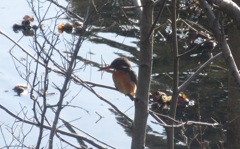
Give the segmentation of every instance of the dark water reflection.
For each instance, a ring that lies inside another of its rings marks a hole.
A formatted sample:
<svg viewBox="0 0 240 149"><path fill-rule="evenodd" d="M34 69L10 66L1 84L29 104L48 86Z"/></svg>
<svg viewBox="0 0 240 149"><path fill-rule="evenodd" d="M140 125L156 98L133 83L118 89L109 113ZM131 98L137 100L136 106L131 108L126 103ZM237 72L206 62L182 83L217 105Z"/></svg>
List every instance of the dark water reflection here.
<svg viewBox="0 0 240 149"><path fill-rule="evenodd" d="M196 105L188 108L177 115L177 119L185 121L190 120L207 122L211 123L218 122L224 124L226 123L226 106L228 89L227 86L227 70L223 59L219 59L203 71L184 91L187 94L188 98L195 101ZM94 43L98 43L105 44L113 48L117 48L122 51L129 52L132 56L128 58L136 64L138 60L138 42L134 48L132 47L107 38L94 34L100 31L108 33L114 33L128 37L133 37L139 39L139 28L136 22L137 17L132 9L121 9L118 7L114 7L113 3L109 1L95 1L95 8L91 6L88 13L89 1L72 1L72 5L73 11L77 12L83 18L89 14L91 16L88 20L88 24L92 26L90 30L91 34L89 40ZM151 91L155 91L160 90L169 94L171 94L172 83L173 59L173 53L171 45L171 38L169 34L165 36L166 41L163 41L156 33L154 45L153 70ZM184 138L180 132L184 132L191 142L191 138L197 137L198 141L194 140L190 146L196 148L201 148L200 141L206 144L210 143L210 146L216 146L220 140L224 140L224 131L225 130L202 126L187 126L183 128L176 129L176 141L184 142ZM203 64L209 57L209 51L210 47L203 47L206 49L198 48L187 54L180 57L180 85ZM150 149L159 148L165 148L166 142L166 137L160 137L159 132L154 132L149 127L146 144ZM187 49L183 47L191 41L187 39L179 39L179 52L184 53ZM132 4L127 1L121 1L120 5L128 6ZM166 18L162 18L160 22L163 24L167 24L167 15ZM123 121L120 116L115 113L118 121ZM163 26L160 26L161 32L166 34ZM219 52L216 48L213 52L212 50L213 55ZM178 148L187 148L179 144L178 144ZM126 134L131 135L130 131L126 129ZM191 18L188 14L186 17ZM97 8L98 13L95 12ZM117 55L121 56L123 55L119 54Z"/></svg>

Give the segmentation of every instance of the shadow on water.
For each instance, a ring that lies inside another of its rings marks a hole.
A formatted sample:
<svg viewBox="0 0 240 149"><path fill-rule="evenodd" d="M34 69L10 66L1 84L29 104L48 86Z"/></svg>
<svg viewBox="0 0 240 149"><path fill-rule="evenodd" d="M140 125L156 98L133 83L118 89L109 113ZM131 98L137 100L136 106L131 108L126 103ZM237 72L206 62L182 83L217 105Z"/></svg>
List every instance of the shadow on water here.
<svg viewBox="0 0 240 149"><path fill-rule="evenodd" d="M202 71L196 79L183 91L187 94L188 98L195 101L195 106L189 107L182 113L178 113L177 120L187 121L187 120L208 122L211 123L217 122L222 124L226 124L226 106L228 89L227 86L227 70L223 59L219 59ZM132 62L137 63L138 55L137 44L134 46L130 46L120 42L109 39L104 37L104 34L98 35L97 32L108 33L139 39L139 27L136 22L137 18L132 9L121 9L110 2L95 1L95 7L90 7L89 15L91 16L88 20L88 24L92 26L90 32L90 36L89 41L98 44L105 44L112 48L116 48L122 51L130 53L133 56L128 56ZM204 20L200 14L196 18L197 13L189 14L184 11L182 11L183 18L189 21L188 24L204 33L204 34L198 34L187 27L187 23L183 21L177 23L180 26L178 35L179 39L179 50L180 54L187 52L180 57L180 85L203 64L206 60L210 58L209 54L215 54L219 52L212 44L214 41L211 33L205 34L207 32L201 25L195 23L196 20L200 21ZM159 90L171 95L172 91L173 63L171 41L171 35L169 29L168 15L167 15L160 19L161 20L157 26L154 41L154 50L151 91L153 92ZM201 148L201 143L214 147L219 143L219 140L224 140L224 135L225 131L221 129L217 129L205 126L185 126L180 128L176 128L176 142L178 142L177 148L186 148L184 145L186 135L189 139L187 143L191 143L190 146L196 148ZM161 147L165 149L166 141L165 132L160 133L153 131L149 126L146 143L148 147L152 149ZM72 9L79 14L83 18L87 15L88 1L72 1ZM124 119L113 110L110 109L119 123L124 123ZM121 1L120 5L125 6L132 5L127 1ZM205 41L212 41L198 44L196 40L201 38ZM131 136L131 130L127 128L125 131L128 136ZM117 55L122 56L121 54L117 53ZM186 34L186 38L182 36ZM95 12L97 8L98 13Z"/></svg>

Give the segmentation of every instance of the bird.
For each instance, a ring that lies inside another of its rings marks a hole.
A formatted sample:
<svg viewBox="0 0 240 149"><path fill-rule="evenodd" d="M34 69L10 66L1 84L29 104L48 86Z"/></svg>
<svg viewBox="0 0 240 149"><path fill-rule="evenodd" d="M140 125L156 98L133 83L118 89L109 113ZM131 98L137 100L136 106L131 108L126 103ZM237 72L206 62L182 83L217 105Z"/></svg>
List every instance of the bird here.
<svg viewBox="0 0 240 149"><path fill-rule="evenodd" d="M130 99L134 100L136 94L137 86L137 78L136 74L133 70L130 64L128 59L125 57L119 57L112 61L112 62L109 66L99 69L99 71L105 71L111 69L115 70L114 71L112 75L112 78L114 83L117 90L126 95L130 97Z"/></svg>

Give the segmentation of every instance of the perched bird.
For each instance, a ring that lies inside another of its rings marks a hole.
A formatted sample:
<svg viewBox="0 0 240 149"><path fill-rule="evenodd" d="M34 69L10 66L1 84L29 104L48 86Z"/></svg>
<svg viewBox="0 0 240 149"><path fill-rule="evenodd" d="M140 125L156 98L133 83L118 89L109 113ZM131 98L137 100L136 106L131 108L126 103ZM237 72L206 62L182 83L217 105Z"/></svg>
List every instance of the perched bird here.
<svg viewBox="0 0 240 149"><path fill-rule="evenodd" d="M135 96L137 87L137 77L134 71L133 71L131 66L127 58L123 57L122 57L115 59L110 65L110 66L102 68L98 71L110 70L108 69L114 69L112 76L115 86L117 89L118 90L124 94L127 95L133 100Z"/></svg>

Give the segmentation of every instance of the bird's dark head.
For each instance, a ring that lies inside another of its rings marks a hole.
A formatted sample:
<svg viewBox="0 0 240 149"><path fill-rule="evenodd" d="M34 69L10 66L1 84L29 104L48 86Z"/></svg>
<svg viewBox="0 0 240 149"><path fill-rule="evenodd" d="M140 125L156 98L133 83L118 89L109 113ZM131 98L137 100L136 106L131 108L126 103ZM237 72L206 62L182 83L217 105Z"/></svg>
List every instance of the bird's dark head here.
<svg viewBox="0 0 240 149"><path fill-rule="evenodd" d="M111 63L110 67L111 65L111 68L116 69L116 70L127 69L131 68L131 66L127 58L123 57L121 57L116 59Z"/></svg>
<svg viewBox="0 0 240 149"><path fill-rule="evenodd" d="M99 71L103 70L107 70L113 68L111 69L121 70L130 69L131 67L131 66L127 58L125 57L119 57L121 58L117 58L109 65L111 66L105 67L100 69Z"/></svg>

